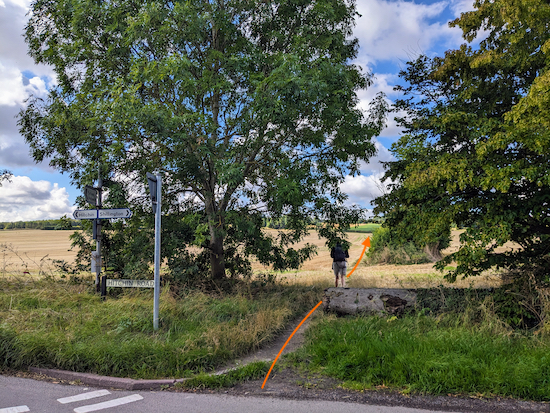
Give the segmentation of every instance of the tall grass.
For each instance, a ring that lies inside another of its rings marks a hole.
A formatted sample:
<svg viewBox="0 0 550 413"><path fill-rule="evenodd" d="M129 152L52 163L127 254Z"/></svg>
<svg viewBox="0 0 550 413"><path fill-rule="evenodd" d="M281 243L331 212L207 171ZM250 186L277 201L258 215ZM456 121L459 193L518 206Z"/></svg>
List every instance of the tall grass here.
<svg viewBox="0 0 550 413"><path fill-rule="evenodd" d="M293 361L341 380L353 389L366 389L378 386L385 386L397 388L406 393L499 395L536 400L550 400L550 341L533 335L517 334L508 328L485 307L484 318L474 323L469 312L459 315L448 315L437 318L422 315L410 316L400 319L393 318L365 317L338 319L332 316L326 316L308 332L308 344L294 356Z"/></svg>
<svg viewBox="0 0 550 413"><path fill-rule="evenodd" d="M311 308L318 300L320 292L313 288L276 286L215 296L195 291L177 299L165 287L160 300L160 329L154 332L152 322L152 291L127 291L114 298L108 298L104 303L89 286L49 280L16 282L12 280L0 280L0 367L18 369L29 365L138 378L183 377L202 371L208 371L233 358L251 351L269 340L293 318Z"/></svg>

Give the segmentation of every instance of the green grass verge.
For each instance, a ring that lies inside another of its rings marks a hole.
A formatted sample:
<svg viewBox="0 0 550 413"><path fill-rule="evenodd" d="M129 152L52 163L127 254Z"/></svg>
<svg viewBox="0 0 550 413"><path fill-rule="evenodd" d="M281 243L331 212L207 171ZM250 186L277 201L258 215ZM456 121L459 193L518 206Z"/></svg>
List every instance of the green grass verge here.
<svg viewBox="0 0 550 413"><path fill-rule="evenodd" d="M347 387L357 390L383 386L393 387L401 391L436 395L441 394L470 394L490 396L494 395L535 400L550 400L550 341L531 335L519 335L502 328L495 319L488 319L480 323L470 323L456 315L436 318L419 315L396 318L363 317L340 319L326 316L308 331L308 345L287 359L303 368L321 372L344 382Z"/></svg>
<svg viewBox="0 0 550 413"><path fill-rule="evenodd" d="M177 383L175 387L187 389L200 389L205 388L214 389L234 386L236 384L250 380L255 380L264 377L268 372L271 364L267 362L254 362L230 371L224 374L218 375L211 375L202 373L181 383Z"/></svg>
<svg viewBox="0 0 550 413"><path fill-rule="evenodd" d="M250 352L282 330L292 318L303 314L318 302L321 291L311 287L289 287L277 285L230 294L211 296L197 291L177 299L165 288L160 299L160 330L152 331L152 291L127 291L115 298L110 297L104 302L87 286L45 280L26 283L0 280L0 368L23 369L28 365L135 378L190 377L200 372L209 371L240 355Z"/></svg>

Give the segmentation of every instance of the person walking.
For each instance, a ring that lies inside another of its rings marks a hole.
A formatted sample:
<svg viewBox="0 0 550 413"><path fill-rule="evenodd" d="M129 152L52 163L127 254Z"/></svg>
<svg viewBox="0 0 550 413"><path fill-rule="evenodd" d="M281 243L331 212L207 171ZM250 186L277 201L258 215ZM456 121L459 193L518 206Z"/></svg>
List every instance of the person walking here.
<svg viewBox="0 0 550 413"><path fill-rule="evenodd" d="M333 262L332 266L335 277L335 287L338 287L338 281L340 277L341 283L341 287L345 289L345 281L347 269L347 258L349 258L349 254L347 248L345 251L342 247L340 243L337 243L336 246L331 249L331 257L333 258Z"/></svg>

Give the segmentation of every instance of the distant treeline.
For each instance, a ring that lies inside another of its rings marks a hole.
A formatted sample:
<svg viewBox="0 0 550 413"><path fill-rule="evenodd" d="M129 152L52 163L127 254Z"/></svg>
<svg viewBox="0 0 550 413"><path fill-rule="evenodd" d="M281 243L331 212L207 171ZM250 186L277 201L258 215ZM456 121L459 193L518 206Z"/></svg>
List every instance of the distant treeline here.
<svg viewBox="0 0 550 413"><path fill-rule="evenodd" d="M59 230L71 230L82 229L82 224L80 220L75 220L65 216L59 219L55 220L25 221L11 222L0 222L0 230L21 229ZM268 228L279 229L287 229L288 219L285 215L279 219L265 218L263 220L263 226ZM368 224L370 223L379 224L384 220L379 218L370 218L372 219L362 220L357 224ZM312 220L308 225L320 225L322 221L316 221ZM353 227L351 229L352 232L365 232Z"/></svg>
<svg viewBox="0 0 550 413"><path fill-rule="evenodd" d="M267 228L278 229L286 229L288 224L288 219L287 215L277 219L263 217L263 226ZM376 218L365 219L361 220L356 224L363 225L368 224L372 224L375 226L372 228L376 228L383 222L383 218L374 217ZM316 226L318 225L322 225L322 222L318 220L312 220L307 224ZM350 232L365 232L353 226L350 230ZM370 229L366 232L372 232Z"/></svg>
<svg viewBox="0 0 550 413"><path fill-rule="evenodd" d="M68 218L65 216L61 218L56 220L25 221L11 222L0 222L0 230L21 229L29 229L52 230L74 230L82 228L81 221Z"/></svg>

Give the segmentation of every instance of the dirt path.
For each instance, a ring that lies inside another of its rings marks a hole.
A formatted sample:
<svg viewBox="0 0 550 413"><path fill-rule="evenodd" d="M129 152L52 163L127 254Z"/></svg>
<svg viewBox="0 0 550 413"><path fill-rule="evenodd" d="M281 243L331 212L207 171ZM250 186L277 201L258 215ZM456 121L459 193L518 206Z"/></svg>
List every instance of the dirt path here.
<svg viewBox="0 0 550 413"><path fill-rule="evenodd" d="M273 362L284 345L292 333L304 318L307 313L297 318L280 334L271 342L250 354L240 358L218 370L213 374L218 375L223 374L232 369L254 362L262 361ZM299 329L298 329L284 349L280 357L295 351L304 344L305 334L313 315L307 318ZM322 311L322 308L315 311Z"/></svg>

